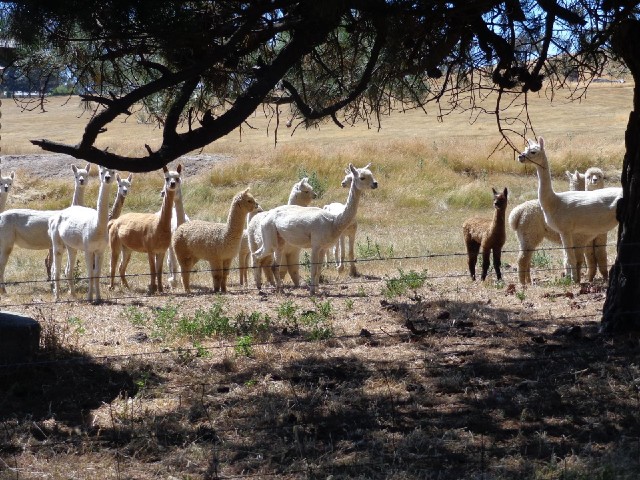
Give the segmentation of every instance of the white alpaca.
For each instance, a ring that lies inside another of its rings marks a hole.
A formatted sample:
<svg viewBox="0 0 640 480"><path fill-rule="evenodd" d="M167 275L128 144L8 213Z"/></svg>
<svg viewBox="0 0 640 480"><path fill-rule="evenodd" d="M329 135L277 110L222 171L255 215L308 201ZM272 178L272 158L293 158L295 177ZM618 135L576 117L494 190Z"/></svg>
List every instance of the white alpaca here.
<svg viewBox="0 0 640 480"><path fill-rule="evenodd" d="M0 212L3 212L5 209L8 195L12 187L13 182L15 177L15 172L12 171L10 175L6 177L2 177L1 172L0 173Z"/></svg>
<svg viewBox="0 0 640 480"><path fill-rule="evenodd" d="M606 282L608 279L608 267L607 252L606 248L607 244L607 232L596 237L591 244L586 247L585 256L586 256L588 271L588 280L592 282L596 274L596 268ZM600 168L592 167L585 172L585 185L587 192L604 188L604 173Z"/></svg>
<svg viewBox="0 0 640 480"><path fill-rule="evenodd" d="M360 198L363 191L377 188L378 184L370 170L366 168L357 169L350 164L349 169L354 179L350 188L348 198L344 209L337 215L321 208L290 205L281 206L269 211L261 222L261 229L263 244L261 248L252 255L258 260L276 253L276 266L281 262L282 254L287 243L302 248L311 248L311 269L310 292L313 296L319 283L321 267L326 250L334 245L344 231L352 222L356 216ZM277 290L281 290L281 278L277 275Z"/></svg>
<svg viewBox="0 0 640 480"><path fill-rule="evenodd" d="M288 272L295 287L299 286L300 247L292 245L286 245L282 252L283 261L278 270L281 282L287 273ZM303 207L307 207L317 195L312 186L308 182L308 176L293 184L290 194L287 205L295 205ZM253 257L252 265L254 274L254 278L257 288L261 290L262 284L262 273L264 273L269 283L275 287L276 283L273 268L274 258L267 256L258 261ZM251 253L254 253L262 247L262 235L261 222L266 216L267 212L261 212L253 215L253 218L249 222L247 229L248 246Z"/></svg>
<svg viewBox="0 0 640 480"><path fill-rule="evenodd" d="M71 206L61 211L49 220L49 235L52 243L54 263L53 272L55 280L54 294L57 301L60 295L60 272L62 251L66 247L70 266L74 266L77 250L84 250L89 287L87 297L88 301L101 301L99 283L103 256L108 243L108 232L107 228L109 209L109 191L115 177L114 171L100 166L99 171L100 185L96 209L80 206ZM69 269L67 276L71 296L75 295L75 289L73 269Z"/></svg>
<svg viewBox="0 0 640 480"><path fill-rule="evenodd" d="M264 211L259 205L254 211L247 214L246 224L247 228L245 228L242 235L238 257L239 273L239 279L240 285L248 287L248 272L250 265L251 251L249 246L248 227L251 221L255 215ZM275 278L270 270L275 286Z"/></svg>
<svg viewBox="0 0 640 480"><path fill-rule="evenodd" d="M48 231L48 223L51 218L59 213L59 209L47 211L28 209L13 209L0 213L0 293L6 293L4 274L9 256L16 245L22 248L33 250L46 250L51 251L51 242ZM83 201L90 165L85 169L77 169L74 164L72 168L74 172L75 182L73 201L79 202ZM47 280L51 279L51 252L45 262L47 274Z"/></svg>
<svg viewBox="0 0 640 480"><path fill-rule="evenodd" d="M179 176L174 196L174 204L171 219L171 232L174 233L179 226L191 220L185 213L181 188L182 180ZM176 288L177 286L179 267L175 252L170 244L166 254L167 256L168 282L171 288ZM166 194L163 187L162 195ZM160 215L160 210L155 215Z"/></svg>
<svg viewBox="0 0 640 480"><path fill-rule="evenodd" d="M348 260L350 264L350 275L354 277L357 276L357 273L354 248L355 248L355 238L357 231L357 221L355 218L352 223L346 228L333 248L334 260L339 273L344 270L345 256L345 250L346 238L349 242L349 249ZM335 202L322 207L336 215L346 207L343 203ZM350 187L353 178L351 172L345 171L346 175L341 184L343 188ZM370 164L365 167L366 168L370 167Z"/></svg>
<svg viewBox="0 0 640 480"><path fill-rule="evenodd" d="M616 214L616 204L622 196L622 189L613 187L592 191L572 191L557 193L553 190L547 157L544 148L544 139L540 137L538 143L530 140L526 150L517 157L521 163L532 163L536 167L538 179L538 199L543 210L546 223L553 229L559 233L564 251L564 265L566 275L576 282L580 282L580 272L577 268L576 251L579 236L592 240L597 236L610 230L617 225Z"/></svg>

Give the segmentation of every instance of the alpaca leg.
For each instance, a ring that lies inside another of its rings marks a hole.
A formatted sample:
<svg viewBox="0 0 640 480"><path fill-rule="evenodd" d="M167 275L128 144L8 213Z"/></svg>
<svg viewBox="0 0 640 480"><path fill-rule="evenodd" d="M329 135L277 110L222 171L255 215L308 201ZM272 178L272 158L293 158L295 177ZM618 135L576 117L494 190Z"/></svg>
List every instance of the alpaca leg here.
<svg viewBox="0 0 640 480"><path fill-rule="evenodd" d="M168 271L170 275L168 278L168 282L171 288L176 288L177 284L177 272L178 264L176 256L175 251L171 245L166 253L167 255L167 261Z"/></svg>
<svg viewBox="0 0 640 480"><path fill-rule="evenodd" d="M345 249L345 236L341 234L333 249L334 253L335 260L338 272L341 273L344 271Z"/></svg>
<svg viewBox="0 0 640 480"><path fill-rule="evenodd" d="M290 251L288 261L289 265L288 272L293 283L296 288L298 288L300 284L300 276L299 272L300 264L300 249L295 249L294 251Z"/></svg>
<svg viewBox="0 0 640 480"><path fill-rule="evenodd" d="M576 260L576 269L578 277L579 279L581 276L581 271L584 264L587 251L586 247L580 246L579 246L574 247L574 248Z"/></svg>
<svg viewBox="0 0 640 480"><path fill-rule="evenodd" d="M221 291L226 293L227 291L227 280L229 275L231 263L231 259L225 259L224 261L223 259L222 270L221 287Z"/></svg>
<svg viewBox="0 0 640 480"><path fill-rule="evenodd" d="M165 255L165 251L163 251L153 255L155 263L155 281L157 285L157 292L163 293L163 278L162 280L163 272L163 268Z"/></svg>
<svg viewBox="0 0 640 480"><path fill-rule="evenodd" d="M85 258L88 286L87 300L92 303L94 292L94 285L95 263L96 261L94 252L85 251ZM71 279L70 282L71 285Z"/></svg>
<svg viewBox="0 0 640 480"><path fill-rule="evenodd" d="M110 282L109 289L112 290L115 288L115 273L118 262L120 255L121 246L117 243L111 242L111 246L110 269Z"/></svg>
<svg viewBox="0 0 640 480"><path fill-rule="evenodd" d="M263 272L267 281L271 286L275 287L277 286L276 275L276 265L274 261L274 255L265 258L261 260L260 264ZM281 277L278 278L282 281Z"/></svg>
<svg viewBox="0 0 640 480"><path fill-rule="evenodd" d="M502 278L501 269L500 271L501 265L501 248L494 248L493 251L493 261L494 267L496 274L497 280L501 280Z"/></svg>
<svg viewBox="0 0 640 480"><path fill-rule="evenodd" d="M488 270L490 266L490 261L491 249L489 248L483 248L482 251L482 256L483 262L482 266L481 281L485 281L486 278L488 273Z"/></svg>
<svg viewBox="0 0 640 480"><path fill-rule="evenodd" d="M574 247L573 238L571 234L563 233L565 234L561 234L561 238L564 252L564 261L565 275L569 277L574 283L579 283L579 271L576 270L576 253Z"/></svg>
<svg viewBox="0 0 640 480"><path fill-rule="evenodd" d="M119 265L119 273L121 280L122 285L126 288L130 289L128 282L126 278L126 270L128 266L131 256L131 250L125 247L121 248L122 257L121 261Z"/></svg>
<svg viewBox="0 0 640 480"><path fill-rule="evenodd" d="M262 260L257 260L252 254L251 258L252 264L252 268L254 279L255 284L257 289L261 291L262 283L262 273L263 269L262 264Z"/></svg>
<svg viewBox="0 0 640 480"><path fill-rule="evenodd" d="M102 264L104 254L103 252L96 252L94 255L93 273L93 277L92 281L94 286L94 295L96 303L101 301L100 285Z"/></svg>
<svg viewBox="0 0 640 480"><path fill-rule="evenodd" d="M467 243L468 267L471 279L475 281L476 277L475 273L475 269L480 248L480 244L476 242L470 241L472 242Z"/></svg>
<svg viewBox="0 0 640 480"><path fill-rule="evenodd" d="M48 251L47 255L45 258L45 267L47 274L47 281L51 281L52 277L51 274L53 259L53 252L51 248Z"/></svg>
<svg viewBox="0 0 640 480"><path fill-rule="evenodd" d="M242 251L238 257L238 261L239 267L238 266L239 276L239 282L242 287L248 285L247 280L247 266L248 258Z"/></svg>
<svg viewBox="0 0 640 480"><path fill-rule="evenodd" d="M156 258L154 253L148 251L148 259L150 275L150 281L148 289L148 293L152 294L156 293L157 289L156 278L157 280L156 271Z"/></svg>
<svg viewBox="0 0 640 480"><path fill-rule="evenodd" d="M530 249L521 247L519 252L517 261L518 263L518 272L519 280L522 285L530 284L532 283L530 273L531 265L531 261L533 253L533 249Z"/></svg>
<svg viewBox="0 0 640 480"><path fill-rule="evenodd" d="M600 273L605 281L608 281L608 274L607 251L606 247L607 245L607 233L600 235L594 240L594 252L597 266Z"/></svg>
<svg viewBox="0 0 640 480"><path fill-rule="evenodd" d="M183 287L186 293L190 293L190 275L192 270L195 263L194 259L188 257L184 258L177 257L180 269Z"/></svg>
<svg viewBox="0 0 640 480"><path fill-rule="evenodd" d="M356 264L354 248L355 248L355 236L356 232L355 230L348 235L349 243L349 248L348 257L350 265L349 267L350 271L350 276L357 277L358 275Z"/></svg>
<svg viewBox="0 0 640 480"><path fill-rule="evenodd" d="M214 259L209 261L212 274L214 294L220 291L222 282L223 268L222 262L218 259Z"/></svg>
<svg viewBox="0 0 640 480"><path fill-rule="evenodd" d="M316 289L319 285L319 281L321 268L321 259L320 255L321 251L318 247L313 247L311 254L311 268L310 291L310 295L315 295Z"/></svg>
<svg viewBox="0 0 640 480"><path fill-rule="evenodd" d="M275 278L276 291L278 292L282 290L282 280L279 274L277 274L283 254L282 247L280 246L276 249L275 253L271 258L270 262L272 262L272 273Z"/></svg>
<svg viewBox="0 0 640 480"><path fill-rule="evenodd" d="M592 282L596 274L597 270L597 261L595 249L595 245L596 241L595 240L589 244L585 249L585 257L587 268L587 278L589 282Z"/></svg>
<svg viewBox="0 0 640 480"><path fill-rule="evenodd" d="M69 289L69 293L73 298L75 295L75 282L74 273L73 269L66 269L65 273L68 281ZM71 263L71 264L75 265L77 254L77 250L67 246L67 251L68 259L67 264ZM90 272L90 264L86 264L86 268L88 275Z"/></svg>
<svg viewBox="0 0 640 480"><path fill-rule="evenodd" d="M54 242L54 246L52 252L52 274L54 281L54 292L55 300L58 301L60 294L60 272L62 256L62 252L63 248L62 245L56 244Z"/></svg>
<svg viewBox="0 0 640 480"><path fill-rule="evenodd" d="M12 247L5 248L0 251L0 293L6 294L6 288L4 279L4 275L7 262L12 250Z"/></svg>

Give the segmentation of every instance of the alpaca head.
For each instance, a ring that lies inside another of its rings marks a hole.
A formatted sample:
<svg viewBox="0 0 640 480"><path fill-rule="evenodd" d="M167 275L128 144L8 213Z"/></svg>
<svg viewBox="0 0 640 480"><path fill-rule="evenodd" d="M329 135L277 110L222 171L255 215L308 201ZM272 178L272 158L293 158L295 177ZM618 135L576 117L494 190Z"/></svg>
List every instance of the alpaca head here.
<svg viewBox="0 0 640 480"><path fill-rule="evenodd" d="M307 206L310 204L313 199L317 198L317 194L314 190L312 186L308 181L308 177L304 177L298 182L293 185L292 190L290 196L289 203L295 203L296 205Z"/></svg>
<svg viewBox="0 0 640 480"><path fill-rule="evenodd" d="M348 170L351 175L351 179L355 179L355 187L361 191L370 189L374 189L378 188L378 184L369 168L371 166L371 162L364 167L360 168L356 168L351 164L349 164Z"/></svg>
<svg viewBox="0 0 640 480"><path fill-rule="evenodd" d="M2 177L1 172L0 173L0 192L3 193L7 193L10 191L15 176L15 172L11 172L11 174L10 175L6 177Z"/></svg>
<svg viewBox="0 0 640 480"><path fill-rule="evenodd" d="M101 184L109 185L112 184L115 177L115 170L100 166L99 169L99 176Z"/></svg>
<svg viewBox="0 0 640 480"><path fill-rule="evenodd" d="M118 173L116 173L116 178L118 186L118 190L117 195L122 197L126 197L131 186L132 180L132 176L131 172L126 179L122 179Z"/></svg>
<svg viewBox="0 0 640 480"><path fill-rule="evenodd" d="M87 185L90 173L91 164L89 162L84 169L78 167L74 164L72 164L72 169L74 176L76 188L83 188Z"/></svg>
<svg viewBox="0 0 640 480"><path fill-rule="evenodd" d="M504 192L499 193L492 187L493 195L493 203L494 207L498 210L502 210L502 211L506 210L508 193L506 186L503 191Z"/></svg>
<svg viewBox="0 0 640 480"><path fill-rule="evenodd" d="M542 137L538 137L538 142L532 140L528 140L528 144L524 151L518 157L518 161L521 163L532 163L537 166L543 168L547 168L547 161L545 152L544 147L544 140Z"/></svg>
<svg viewBox="0 0 640 480"><path fill-rule="evenodd" d="M593 190L604 188L604 175L603 171L599 168L595 167L590 167L585 173L585 181L586 189L590 191Z"/></svg>
<svg viewBox="0 0 640 480"><path fill-rule="evenodd" d="M565 175L567 176L569 183L569 190L574 191L583 191L585 186L585 175L580 173L576 169L574 173L568 172L570 171L565 171Z"/></svg>
<svg viewBox="0 0 640 480"><path fill-rule="evenodd" d="M165 166L163 166L163 170L165 179L165 182L163 190L164 192L168 191L175 192L178 188L181 181L181 176L182 166L183 165L179 164L175 171L171 171Z"/></svg>
<svg viewBox="0 0 640 480"><path fill-rule="evenodd" d="M260 208L258 204L254 198L250 192L249 194L249 187L243 191L235 195L233 202L233 206L241 209L246 213L254 212L258 208Z"/></svg>

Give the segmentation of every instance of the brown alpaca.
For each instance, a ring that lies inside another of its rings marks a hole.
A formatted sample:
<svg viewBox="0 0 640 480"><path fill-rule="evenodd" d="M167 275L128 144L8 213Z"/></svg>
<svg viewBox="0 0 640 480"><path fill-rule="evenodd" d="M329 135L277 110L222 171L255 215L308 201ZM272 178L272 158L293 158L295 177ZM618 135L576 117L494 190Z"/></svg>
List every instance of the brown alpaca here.
<svg viewBox="0 0 640 480"><path fill-rule="evenodd" d="M128 213L108 222L109 234L109 240L111 251L110 288L114 289L115 268L122 251L122 261L119 267L119 272L123 286L129 288L125 275L132 251L144 252L148 254L150 273L150 279L149 292L163 291L162 277L163 263L166 252L171 242L171 221L175 191L179 183L182 166L178 165L176 171L169 171L165 165L163 169L165 180L165 193L160 214L152 213Z"/></svg>
<svg viewBox="0 0 640 480"><path fill-rule="evenodd" d="M254 198L247 189L234 196L226 223L217 223L194 220L184 223L177 228L173 236L172 243L181 271L183 286L186 292L190 293L190 274L193 267L198 260L203 259L209 262L212 275L214 292L226 292L230 264L234 257L238 255L242 236L247 214L254 211L258 206Z"/></svg>
<svg viewBox="0 0 640 480"><path fill-rule="evenodd" d="M501 252L506 240L505 217L507 202L508 191L505 186L504 192L500 193L493 189L494 204L495 212L492 219L480 218L474 217L466 220L463 225L463 233L467 251L469 270L472 280L476 280L475 269L478 255L481 249L483 259L481 280L485 281L490 263L490 252L493 252L494 269L498 280L502 278L500 269L501 263Z"/></svg>

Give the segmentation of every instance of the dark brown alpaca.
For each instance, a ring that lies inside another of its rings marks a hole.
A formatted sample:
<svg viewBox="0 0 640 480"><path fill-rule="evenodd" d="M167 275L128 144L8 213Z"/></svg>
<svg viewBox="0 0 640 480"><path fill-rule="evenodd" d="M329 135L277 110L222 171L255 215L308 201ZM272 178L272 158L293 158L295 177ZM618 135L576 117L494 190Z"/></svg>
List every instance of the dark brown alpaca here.
<svg viewBox="0 0 640 480"><path fill-rule="evenodd" d="M475 271L478 255L481 249L483 258L481 281L485 281L490 264L490 251L493 251L493 256L494 268L496 272L497 279L501 281L501 273L500 269L501 261L501 252L506 240L505 219L508 192L506 186L502 194L493 189L495 213L492 219L480 218L474 217L466 220L463 225L463 233L467 251L469 271L472 279L476 280Z"/></svg>

